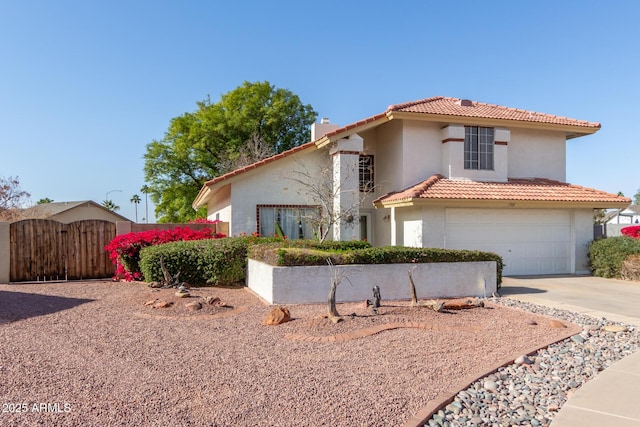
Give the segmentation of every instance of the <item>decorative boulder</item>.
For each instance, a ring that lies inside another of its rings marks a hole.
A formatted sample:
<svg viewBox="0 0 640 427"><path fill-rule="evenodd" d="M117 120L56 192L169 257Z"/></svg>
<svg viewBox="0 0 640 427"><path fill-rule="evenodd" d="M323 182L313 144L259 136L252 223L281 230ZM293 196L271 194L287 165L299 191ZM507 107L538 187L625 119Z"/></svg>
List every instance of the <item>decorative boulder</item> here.
<svg viewBox="0 0 640 427"><path fill-rule="evenodd" d="M196 311L202 309L202 304L199 302L195 301L190 303L185 304L185 306L188 310L192 311Z"/></svg>
<svg viewBox="0 0 640 427"><path fill-rule="evenodd" d="M560 321L555 319L551 319L549 322L549 325L553 328L561 329L567 327L564 323Z"/></svg>
<svg viewBox="0 0 640 427"><path fill-rule="evenodd" d="M267 316L263 320L262 324L266 326L267 325L278 325L287 322L291 320L289 309L286 307L281 306L271 310Z"/></svg>
<svg viewBox="0 0 640 427"><path fill-rule="evenodd" d="M156 301L158 302L154 303L152 307L155 308L166 308L171 307L173 303L172 302L162 301Z"/></svg>
<svg viewBox="0 0 640 427"><path fill-rule="evenodd" d="M176 292L175 295L176 296L180 298L186 298L190 297L190 292L185 289L181 289Z"/></svg>
<svg viewBox="0 0 640 427"><path fill-rule="evenodd" d="M458 310L475 308L484 307L484 302L476 298L462 298L460 299L455 299L446 301L444 305L444 309L453 310Z"/></svg>

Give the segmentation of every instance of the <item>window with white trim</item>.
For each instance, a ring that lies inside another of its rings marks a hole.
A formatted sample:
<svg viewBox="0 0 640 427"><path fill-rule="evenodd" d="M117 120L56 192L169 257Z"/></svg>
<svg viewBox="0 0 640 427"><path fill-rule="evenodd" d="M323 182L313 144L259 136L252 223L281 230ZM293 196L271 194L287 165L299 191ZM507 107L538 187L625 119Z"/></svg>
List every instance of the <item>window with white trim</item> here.
<svg viewBox="0 0 640 427"><path fill-rule="evenodd" d="M294 207L288 206L266 205L258 205L258 210L259 234L266 237L277 236L285 236L289 239L310 239L314 237L314 232L312 224L314 218L318 217L318 208L311 206L298 206Z"/></svg>
<svg viewBox="0 0 640 427"><path fill-rule="evenodd" d="M464 168L475 170L494 170L494 128L484 127L465 126L464 157Z"/></svg>

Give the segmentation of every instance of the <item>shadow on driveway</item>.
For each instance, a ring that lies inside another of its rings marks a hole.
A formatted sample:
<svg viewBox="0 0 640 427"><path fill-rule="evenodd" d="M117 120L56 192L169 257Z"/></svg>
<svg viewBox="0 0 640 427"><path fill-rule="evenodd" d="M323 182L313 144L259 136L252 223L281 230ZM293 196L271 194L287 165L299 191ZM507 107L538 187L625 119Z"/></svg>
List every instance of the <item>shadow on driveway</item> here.
<svg viewBox="0 0 640 427"><path fill-rule="evenodd" d="M30 293L18 292L0 291L0 323L4 323L16 321L38 316L50 314L75 307L85 303L95 301L92 299L82 299Z"/></svg>
<svg viewBox="0 0 640 427"><path fill-rule="evenodd" d="M505 286L503 285L499 291L500 294L504 296L509 295L532 294L546 293L547 291L542 289L523 286Z"/></svg>

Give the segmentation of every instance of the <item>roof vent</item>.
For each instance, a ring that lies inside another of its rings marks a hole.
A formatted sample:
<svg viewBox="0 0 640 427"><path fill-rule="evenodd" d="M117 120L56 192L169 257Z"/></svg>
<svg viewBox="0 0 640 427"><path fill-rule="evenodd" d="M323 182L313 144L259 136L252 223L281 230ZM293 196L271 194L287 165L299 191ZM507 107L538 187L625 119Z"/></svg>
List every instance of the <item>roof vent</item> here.
<svg viewBox="0 0 640 427"><path fill-rule="evenodd" d="M463 99L459 101L459 105L462 106L473 106L473 102L471 100L467 99Z"/></svg>
<svg viewBox="0 0 640 427"><path fill-rule="evenodd" d="M330 124L330 119L326 117L322 117L320 123L323 124Z"/></svg>

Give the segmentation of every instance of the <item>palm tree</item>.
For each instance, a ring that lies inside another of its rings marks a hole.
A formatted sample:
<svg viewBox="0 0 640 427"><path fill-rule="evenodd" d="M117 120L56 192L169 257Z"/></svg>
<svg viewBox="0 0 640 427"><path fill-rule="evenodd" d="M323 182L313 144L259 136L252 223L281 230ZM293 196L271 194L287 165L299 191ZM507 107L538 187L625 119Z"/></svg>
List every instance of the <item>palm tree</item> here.
<svg viewBox="0 0 640 427"><path fill-rule="evenodd" d="M134 194L130 200L130 202L134 204L135 208L135 222L137 223L138 221L137 206L141 201L140 197L136 194Z"/></svg>
<svg viewBox="0 0 640 427"><path fill-rule="evenodd" d="M108 199L108 200L103 201L102 206L114 212L118 211L120 208L119 206L115 204L112 200Z"/></svg>
<svg viewBox="0 0 640 427"><path fill-rule="evenodd" d="M146 184L142 186L140 191L145 194L145 215L146 223L148 223L148 193L150 192L151 188L147 185Z"/></svg>

